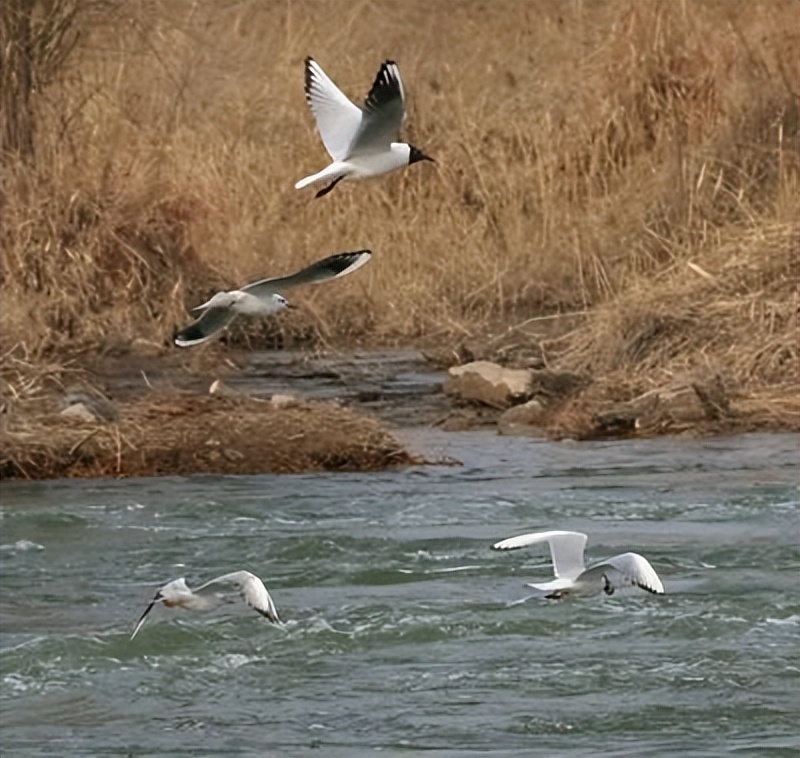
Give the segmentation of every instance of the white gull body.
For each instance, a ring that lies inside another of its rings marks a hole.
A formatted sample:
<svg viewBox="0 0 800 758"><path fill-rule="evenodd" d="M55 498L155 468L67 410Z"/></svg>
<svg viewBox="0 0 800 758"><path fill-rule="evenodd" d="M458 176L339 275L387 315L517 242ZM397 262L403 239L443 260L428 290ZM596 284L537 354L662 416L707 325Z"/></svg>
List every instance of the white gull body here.
<svg viewBox="0 0 800 758"><path fill-rule="evenodd" d="M584 550L588 538L586 534L568 531L547 531L520 535L498 542L491 547L496 550L511 550L547 542L550 549L555 577L552 581L540 583L528 583L529 586L545 593L548 598L556 599L568 594L589 595L598 593L602 590L611 595L617 587L636 586L654 594L664 594L663 583L649 562L640 554L629 552L612 557L586 568L584 562Z"/></svg>
<svg viewBox="0 0 800 758"><path fill-rule="evenodd" d="M223 590L227 587L238 590L243 600L256 611L273 623L281 624L273 600L260 578L248 571L242 570L217 577L193 590L188 587L184 577L171 581L159 589L156 594L139 619L130 637L132 641L139 631L148 615L157 603L170 608L182 608L199 611L209 610L220 604L224 598Z"/></svg>
<svg viewBox="0 0 800 758"><path fill-rule="evenodd" d="M394 61L386 61L382 64L362 109L350 101L325 73L316 61L309 57L305 62L305 92L307 101L316 121L321 138L333 162L324 169L297 182L294 187L299 190L313 183L329 181L329 185L318 192L316 196L320 197L332 190L340 180L350 181L374 177L421 160L433 160L414 146L393 141L399 133L405 113L405 97L398 66Z"/></svg>

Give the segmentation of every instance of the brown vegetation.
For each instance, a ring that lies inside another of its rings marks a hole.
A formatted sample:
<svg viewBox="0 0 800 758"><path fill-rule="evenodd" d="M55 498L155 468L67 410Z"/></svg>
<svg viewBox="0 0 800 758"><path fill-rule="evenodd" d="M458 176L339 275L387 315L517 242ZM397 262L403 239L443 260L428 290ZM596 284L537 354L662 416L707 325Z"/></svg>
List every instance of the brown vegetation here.
<svg viewBox="0 0 800 758"><path fill-rule="evenodd" d="M277 409L267 402L245 398L230 398L173 392L152 394L121 408L118 418L109 423L101 419L83 422L59 414L15 415L4 430L4 443L0 461L0 477L36 478L175 475L199 473L239 474L288 473L328 470L375 470L417 462L375 422L330 404L311 404Z"/></svg>
<svg viewBox="0 0 800 758"><path fill-rule="evenodd" d="M237 324L227 339L259 347L307 340L353 344L438 343L489 335L534 345L549 365L590 373L627 400L683 376L716 374L730 391L794 414L797 388L798 6L794 0L741 0L564 2L388 0L367 5L315 1L202 3L177 0L128 3L115 0L9 0L2 4L3 149L0 324L6 351L37 367L140 337L164 344L189 307L220 285L286 271L333 251L370 247L376 257L366 269L329 287L297 292L302 311L271 321ZM403 135L438 159L368 184L342 185L321 201L293 189L293 182L327 162L302 94L302 60L311 53L354 100L364 96L380 61L391 56L401 65L410 105ZM25 381L5 368L7 387Z"/></svg>

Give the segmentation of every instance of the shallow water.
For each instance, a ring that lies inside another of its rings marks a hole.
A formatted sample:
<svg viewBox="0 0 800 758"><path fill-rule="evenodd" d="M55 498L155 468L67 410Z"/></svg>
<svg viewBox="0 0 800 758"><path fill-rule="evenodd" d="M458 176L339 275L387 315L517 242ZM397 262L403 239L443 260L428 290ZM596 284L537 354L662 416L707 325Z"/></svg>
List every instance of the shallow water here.
<svg viewBox="0 0 800 758"><path fill-rule="evenodd" d="M158 755L401 756L639 756L798 755L800 696L800 533L798 521L797 437L789 435L754 435L699 441L677 439L589 444L554 443L484 434L438 435L426 430L411 443L463 460L462 467L430 467L388 473L4 483L0 513L2 754L18 756ZM668 594L659 598L637 590L561 603L528 598L524 580L549 576L547 554L537 549L499 554L487 549L492 542L527 530L572 528L589 533L588 559L597 559L633 548L647 556L662 576ZM184 574L190 585L241 567L263 576L287 625L282 631L237 602L211 614L155 611L133 643L127 637L158 584Z"/></svg>

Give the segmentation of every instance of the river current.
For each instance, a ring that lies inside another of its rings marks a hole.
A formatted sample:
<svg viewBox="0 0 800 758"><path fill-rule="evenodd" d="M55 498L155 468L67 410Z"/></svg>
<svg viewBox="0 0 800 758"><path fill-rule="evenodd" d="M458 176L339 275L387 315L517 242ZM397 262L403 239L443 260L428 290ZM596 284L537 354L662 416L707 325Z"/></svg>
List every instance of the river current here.
<svg viewBox="0 0 800 758"><path fill-rule="evenodd" d="M798 519L798 438L793 435L749 435L701 440L675 438L581 444L422 430L404 434L413 449L460 459L462 466L430 466L381 473L4 483L0 513L0 719L3 756L432 756L797 756L800 745L800 523ZM488 549L493 542L524 531L570 529L588 533L587 562L633 549L647 557L665 582L664 597L635 590L553 602L532 596L524 582L552 576L546 546L501 554ZM264 578L286 626L278 629L238 601L207 614L156 609L132 643L130 630L160 584L183 575L190 586L244 567Z"/></svg>

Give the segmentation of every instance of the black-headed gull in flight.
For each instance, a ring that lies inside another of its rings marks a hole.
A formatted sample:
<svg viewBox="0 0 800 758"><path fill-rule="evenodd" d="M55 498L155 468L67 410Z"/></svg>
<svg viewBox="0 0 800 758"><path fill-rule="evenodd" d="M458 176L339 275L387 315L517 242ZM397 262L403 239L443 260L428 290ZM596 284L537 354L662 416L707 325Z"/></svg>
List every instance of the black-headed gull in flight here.
<svg viewBox="0 0 800 758"><path fill-rule="evenodd" d="M246 285L237 290L216 293L208 302L191 309L203 312L198 319L177 332L172 339L178 347L188 347L205 342L228 325L238 314L252 316L265 316L274 314L289 307L288 301L278 292L297 286L329 280L350 274L368 261L372 254L368 249L355 252L339 253L320 260L296 273L285 277L261 280Z"/></svg>
<svg viewBox="0 0 800 758"><path fill-rule="evenodd" d="M544 583L528 583L529 586L546 593L546 598L557 599L567 594L597 594L601 589L608 595L614 594L615 587L637 586L654 594L664 594L663 583L649 562L640 554L629 552L609 558L586 569L584 563L584 550L588 538L586 534L568 531L547 531L520 535L498 542L491 547L496 550L510 550L542 543L549 544L556 580Z"/></svg>
<svg viewBox="0 0 800 758"><path fill-rule="evenodd" d="M295 188L300 189L316 182L329 181L329 185L319 191L315 197L320 197L331 191L339 181L364 179L382 174L415 162L432 159L414 146L393 141L399 133L405 113L405 97L399 69L394 61L386 61L382 64L362 109L350 101L325 73L316 61L309 57L305 61L305 92L307 101L316 121L321 138L333 161L328 167L297 182Z"/></svg>
<svg viewBox="0 0 800 758"><path fill-rule="evenodd" d="M134 639L153 607L159 603L169 608L178 607L193 610L208 610L218 605L222 600L220 585L230 585L237 589L246 603L274 624L281 623L272 599L260 578L248 571L244 570L223 575L211 580L193 591L188 587L183 577L172 581L160 588L139 619L129 640Z"/></svg>

